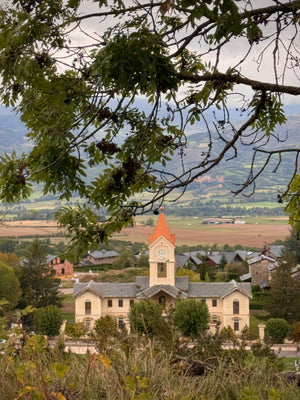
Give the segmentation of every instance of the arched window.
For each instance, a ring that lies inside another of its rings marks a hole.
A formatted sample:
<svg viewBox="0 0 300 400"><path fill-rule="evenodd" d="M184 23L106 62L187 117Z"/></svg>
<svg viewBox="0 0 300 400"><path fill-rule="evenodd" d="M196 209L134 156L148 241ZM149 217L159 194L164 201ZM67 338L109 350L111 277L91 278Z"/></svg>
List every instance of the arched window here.
<svg viewBox="0 0 300 400"><path fill-rule="evenodd" d="M165 307L166 303L165 295L164 297L163 295L159 297L159 304L163 307Z"/></svg>
<svg viewBox="0 0 300 400"><path fill-rule="evenodd" d="M234 301L233 299L233 314L239 314L239 300L235 299Z"/></svg>
<svg viewBox="0 0 300 400"><path fill-rule="evenodd" d="M90 315L91 313L91 302L88 298L86 301L85 299L85 315Z"/></svg>

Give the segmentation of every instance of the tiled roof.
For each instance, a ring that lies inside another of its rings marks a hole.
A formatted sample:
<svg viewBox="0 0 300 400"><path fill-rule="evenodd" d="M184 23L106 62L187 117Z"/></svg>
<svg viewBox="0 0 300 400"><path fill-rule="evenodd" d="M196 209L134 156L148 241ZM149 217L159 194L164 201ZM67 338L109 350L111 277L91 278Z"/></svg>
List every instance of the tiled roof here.
<svg viewBox="0 0 300 400"><path fill-rule="evenodd" d="M177 255L176 254L175 259L176 268L179 268L184 267L189 259L187 256L183 255Z"/></svg>
<svg viewBox="0 0 300 400"><path fill-rule="evenodd" d="M149 277L147 276L136 276L136 284L139 290L143 290L147 288L148 286L149 288Z"/></svg>
<svg viewBox="0 0 300 400"><path fill-rule="evenodd" d="M149 277L136 277L139 278L136 283L98 283L91 281L88 283L75 283L73 293L76 298L83 293L89 291L97 295L102 298L116 297L117 298L130 298L134 297L143 298L147 298L151 297L160 291L164 291L175 298L180 297L192 297L203 298L212 297L223 298L236 290L251 298L251 287L250 283L241 283L233 280L229 282L215 283L200 282L198 283L188 283L188 277L177 277L175 284L177 286L167 285L155 285L151 287L147 286L147 282L149 284ZM144 283L144 288L141 287L137 282Z"/></svg>
<svg viewBox="0 0 300 400"><path fill-rule="evenodd" d="M146 289L138 294L137 297L142 299L143 298L150 298L162 291L170 295L171 297L176 298L186 298L188 297L186 293L171 285L155 285Z"/></svg>
<svg viewBox="0 0 300 400"><path fill-rule="evenodd" d="M181 276L179 277L175 277L175 286L179 289L184 291L188 291L189 287L189 280L188 276Z"/></svg>
<svg viewBox="0 0 300 400"><path fill-rule="evenodd" d="M175 246L175 235L170 233L168 226L163 213L159 214L159 218L153 234L149 236L149 245L150 245L156 240L160 237L162 236Z"/></svg>
<svg viewBox="0 0 300 400"><path fill-rule="evenodd" d="M254 258L252 258L248 260L248 264L251 265L255 263L263 260L267 260L272 262L276 262L276 260L274 258L263 255L260 255Z"/></svg>
<svg viewBox="0 0 300 400"><path fill-rule="evenodd" d="M90 291L94 293L100 297L122 297L120 298L129 297L135 297L140 290L135 283L96 283L92 281L88 283L74 283L74 289L73 293L75 297L77 297L86 291Z"/></svg>
<svg viewBox="0 0 300 400"><path fill-rule="evenodd" d="M114 257L118 257L120 254L115 251L108 251L104 250L102 251L96 251L89 253L89 255L96 259L110 258Z"/></svg>
<svg viewBox="0 0 300 400"><path fill-rule="evenodd" d="M210 282L190 283L189 288L188 297L214 297L223 298L236 290L241 292L247 296L252 298L251 291L251 283L241 283L233 280L229 282Z"/></svg>
<svg viewBox="0 0 300 400"><path fill-rule="evenodd" d="M57 255L47 255L47 263L51 263L50 262L58 257Z"/></svg>
<svg viewBox="0 0 300 400"><path fill-rule="evenodd" d="M242 282L252 278L252 277L251 273L247 273L245 274L240 276L240 279Z"/></svg>

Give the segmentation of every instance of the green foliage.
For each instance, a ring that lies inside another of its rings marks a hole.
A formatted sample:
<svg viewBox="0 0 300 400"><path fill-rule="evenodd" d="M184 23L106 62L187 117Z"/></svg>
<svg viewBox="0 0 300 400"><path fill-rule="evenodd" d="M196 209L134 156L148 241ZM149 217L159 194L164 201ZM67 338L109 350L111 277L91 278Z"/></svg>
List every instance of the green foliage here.
<svg viewBox="0 0 300 400"><path fill-rule="evenodd" d="M107 351L109 347L113 343L113 339L118 336L117 321L114 317L107 315L96 320L94 328L94 335L96 343L97 350L101 353L103 353Z"/></svg>
<svg viewBox="0 0 300 400"><path fill-rule="evenodd" d="M15 338L10 337L1 349L0 375L1 373L0 398L5 400L16 399L61 399L92 400L100 398L115 399L155 399L160 398L177 399L226 399L279 399L283 400L298 399L299 391L296 383L286 381L279 376L278 359L272 354L256 345L252 352L241 350L222 350L219 338L205 335L199 337L193 348L187 347L185 341L181 341L178 350L181 356L167 350L157 341L149 342L148 338L134 335L127 338L127 346L118 342L108 357L101 354L75 354L65 351L62 341L53 346L43 336L37 335L30 337L24 335L22 346L15 346ZM202 374L198 378L194 373Z"/></svg>
<svg viewBox="0 0 300 400"><path fill-rule="evenodd" d="M84 322L76 322L78 323L70 324L66 324L65 333L66 335L70 336L76 340L83 336L84 336L87 334L88 330Z"/></svg>
<svg viewBox="0 0 300 400"><path fill-rule="evenodd" d="M145 225L150 226L155 226L154 219L152 218L148 218L145 223Z"/></svg>
<svg viewBox="0 0 300 400"><path fill-rule="evenodd" d="M9 304L3 305L4 309L13 309L17 305L21 295L20 284L18 279L14 271L11 267L0 261L0 277L1 275L0 284L0 300L6 300Z"/></svg>
<svg viewBox="0 0 300 400"><path fill-rule="evenodd" d="M176 274L176 276L188 276L189 278L189 282L200 282L200 278L199 274L194 271L191 270L186 268L180 267L182 268L177 269Z"/></svg>
<svg viewBox="0 0 300 400"><path fill-rule="evenodd" d="M60 200L70 200L74 194L81 196L85 205L74 208L64 207L56 214L60 224L72 239L67 255L78 259L88 250L96 248L115 232L131 225L136 214L156 210L170 192L184 189L197 178L207 173L238 150L238 144L246 130L249 144L256 143L258 138L269 140L278 125L285 122L280 96L285 93L293 95L299 94L299 85L285 85L284 74L295 70L296 57L293 44L298 40L297 22L298 2L270 5L258 10L252 1L245 7L241 2L232 0L159 2L131 5L121 1L68 0L34 1L14 0L11 4L5 1L0 7L0 49L1 101L19 113L28 131L27 136L32 146L27 154L0 155L0 197L3 202L12 202L28 197L35 183L42 185L43 195L58 195ZM258 71L279 68L278 63L269 65L271 57L264 56L267 49L282 61L283 71L273 71L274 79L270 84L261 79L254 80L247 77L246 65L255 44L260 64ZM203 152L193 163L184 162L185 148L189 141L187 133L193 123L199 132L203 121L208 135L202 138ZM227 100L238 93L242 93L238 105L246 122L234 125L230 119ZM232 44L245 53L233 52L228 67L221 65L224 52ZM91 33L89 21L100 21L96 37ZM133 200L137 194L147 191L152 194L151 199ZM94 168L96 175L91 181L86 178L86 168ZM176 168L170 172L167 166L171 158L176 158ZM286 47L284 33L292 30L290 45ZM73 39L85 33L85 43L76 44ZM293 199L290 203L288 212L297 212ZM103 216L105 211L107 216L101 225L98 219L99 211ZM91 4L97 11L89 14ZM147 104L141 106L141 96ZM262 149L259 145L254 154Z"/></svg>
<svg viewBox="0 0 300 400"><path fill-rule="evenodd" d="M283 343L284 340L287 336L290 326L287 322L287 321L281 318L271 318L266 322L265 335L266 333L266 338L273 343Z"/></svg>
<svg viewBox="0 0 300 400"><path fill-rule="evenodd" d="M54 336L59 334L61 325L63 321L63 317L61 309L56 306L50 305L49 306L40 308L36 311L34 319L35 328L37 333L49 336Z"/></svg>
<svg viewBox="0 0 300 400"><path fill-rule="evenodd" d="M145 334L151 337L159 334L159 329L161 324L162 316L162 309L160 305L156 302L152 300L147 299L136 302L131 306L129 314L129 320L131 331L136 333Z"/></svg>
<svg viewBox="0 0 300 400"><path fill-rule="evenodd" d="M293 340L295 342L300 342L300 321L296 321L298 322L293 323L290 330L289 335L289 339Z"/></svg>
<svg viewBox="0 0 300 400"><path fill-rule="evenodd" d="M209 319L209 312L206 303L192 299L185 299L177 302L176 304L173 316L175 326L181 331L184 336L195 338L206 330L208 329Z"/></svg>
<svg viewBox="0 0 300 400"><path fill-rule="evenodd" d="M287 206L285 207L285 211L290 214L290 218L291 224L297 236L297 238L299 238L300 226L300 198L299 194L300 190L300 175L299 173L294 176L288 191L286 194L285 198L288 202Z"/></svg>
<svg viewBox="0 0 300 400"><path fill-rule="evenodd" d="M271 285L271 289L268 293L268 295L265 299L264 306L269 312L271 317L284 319L290 323L299 320L300 316L300 275L296 273L297 264L293 256L289 254L280 259L278 266L272 273Z"/></svg>
<svg viewBox="0 0 300 400"><path fill-rule="evenodd" d="M24 259L19 278L21 286L22 294L20 302L20 308L24 308L28 305L31 305L35 307L45 307L49 305L54 305L61 306L61 300L59 296L59 281L54 278L55 271L48 266L46 254L41 243L37 238L33 242L28 245L26 252L26 258Z"/></svg>
<svg viewBox="0 0 300 400"><path fill-rule="evenodd" d="M284 246L283 255L293 255L295 259L295 260L299 265L300 261L300 241L296 229L292 229L290 233L289 237L286 238L283 243Z"/></svg>
<svg viewBox="0 0 300 400"><path fill-rule="evenodd" d="M235 342L236 340L236 335L232 327L228 326L229 327L223 327L220 333L221 336L224 341Z"/></svg>
<svg viewBox="0 0 300 400"><path fill-rule="evenodd" d="M149 268L149 256L145 254L141 254L138 259L136 266L138 268Z"/></svg>
<svg viewBox="0 0 300 400"><path fill-rule="evenodd" d="M130 250L124 250L115 260L112 265L112 268L115 269L129 268L133 267L134 263L135 260L134 255Z"/></svg>
<svg viewBox="0 0 300 400"><path fill-rule="evenodd" d="M259 117L252 125L256 128L265 132L268 137L274 130L277 124L283 124L287 121L283 111L282 104L277 100L275 96L263 92L261 93L257 93L250 104L250 107L253 107L259 115Z"/></svg>

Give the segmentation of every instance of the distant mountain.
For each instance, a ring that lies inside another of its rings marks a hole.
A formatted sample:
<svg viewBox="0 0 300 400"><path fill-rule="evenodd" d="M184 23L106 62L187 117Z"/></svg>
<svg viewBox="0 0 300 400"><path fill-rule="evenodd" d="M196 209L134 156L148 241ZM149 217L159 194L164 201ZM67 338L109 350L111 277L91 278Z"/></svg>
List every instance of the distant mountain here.
<svg viewBox="0 0 300 400"><path fill-rule="evenodd" d="M237 156L229 161L223 161L207 175L198 179L194 183L190 185L189 190L194 190L196 194L203 195L214 194L218 193L222 195L228 193L245 179L249 172L253 146L247 146L239 144ZM29 151L31 146L26 137L27 130L20 120L18 116L0 105L0 154L6 152L10 153L14 150L20 153ZM275 198L278 191L283 188L293 172L293 161L292 156L284 157L275 174L274 171L277 161L272 163L266 170L263 175L258 181L258 185L257 189L261 196L269 194L269 197ZM276 141L273 137L268 144L268 148L276 149L278 147L299 147L300 114L292 112L299 111L298 106L288 106L286 111L291 113L288 117L288 122L283 126L279 126L276 130L275 135L282 139L287 139L284 143ZM185 154L183 158L186 169L194 166L201 158L201 153L207 150L207 141L205 131L188 134L189 143L187 148L183 150ZM168 170L179 173L181 172L181 162L177 153L168 165ZM93 178L98 171L95 168L88 171L88 178ZM216 139L214 142L214 150L216 154L221 147ZM259 157L256 162L257 169L263 162L263 157ZM230 131L225 131L224 135L231 135ZM227 157L234 156L233 152Z"/></svg>

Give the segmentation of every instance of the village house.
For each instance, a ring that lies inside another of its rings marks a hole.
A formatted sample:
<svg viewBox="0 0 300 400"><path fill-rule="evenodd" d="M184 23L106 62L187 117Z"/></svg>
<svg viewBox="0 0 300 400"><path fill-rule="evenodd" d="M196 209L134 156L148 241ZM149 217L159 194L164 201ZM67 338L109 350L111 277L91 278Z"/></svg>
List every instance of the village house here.
<svg viewBox="0 0 300 400"><path fill-rule="evenodd" d="M61 278L68 278L73 277L73 265L70 261L63 259L56 255L48 255L47 257L47 261L48 265L54 269L56 277Z"/></svg>
<svg viewBox="0 0 300 400"><path fill-rule="evenodd" d="M115 251L109 250L103 250L99 251L89 252L87 256L85 261L89 262L85 265L97 265L112 264L115 260L120 254Z"/></svg>
<svg viewBox="0 0 300 400"><path fill-rule="evenodd" d="M258 256L248 260L249 268L249 273L248 273L239 277L241 281L251 281L251 285L259 285L262 289L266 289L270 287L271 273L277 265L276 259L262 254Z"/></svg>
<svg viewBox="0 0 300 400"><path fill-rule="evenodd" d="M73 277L73 264L69 261L65 259L63 259L56 255L47 255L46 260L46 262L49 268L53 269L55 272L55 276L60 279L69 278ZM20 262L23 267L27 265L28 260L25 258Z"/></svg>
<svg viewBox="0 0 300 400"><path fill-rule="evenodd" d="M209 283L205 282L195 283L189 282L189 278L185 276L181 277L175 277L175 236L170 233L163 213L161 213L153 234L149 236L149 254L150 274L146 277L136 277L136 283L98 283L91 281L87 283L75 283L74 287L75 305L75 322L83 321L89 329L93 328L95 322L100 316L111 315L117 319L119 327L123 325L129 326L128 315L131 306L135 302L145 299L152 299L166 308L183 299L194 298L207 304L211 319L211 329L213 330L216 323L220 322L220 328L230 326L236 333L240 333L245 326L249 326L249 299L251 295L251 287L249 283L241 283L234 281L219 283Z"/></svg>

